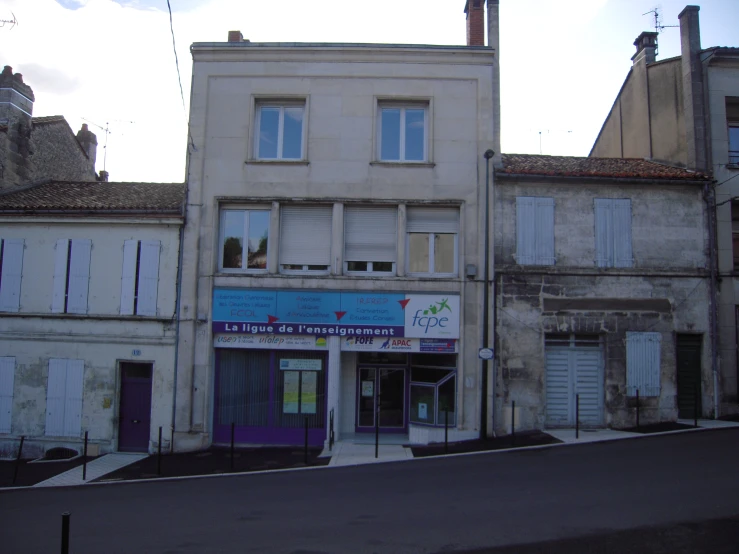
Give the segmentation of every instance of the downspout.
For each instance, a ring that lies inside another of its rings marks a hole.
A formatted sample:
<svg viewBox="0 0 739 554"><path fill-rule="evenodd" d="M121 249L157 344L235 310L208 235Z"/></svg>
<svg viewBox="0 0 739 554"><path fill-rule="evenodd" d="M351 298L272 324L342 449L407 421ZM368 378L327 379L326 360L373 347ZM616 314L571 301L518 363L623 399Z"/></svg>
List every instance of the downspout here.
<svg viewBox="0 0 739 554"><path fill-rule="evenodd" d="M179 369L178 365L179 353L180 321L181 317L180 309L181 303L183 250L185 218L183 215L183 223L180 228L179 235L178 267L176 281L176 298L175 315L176 319L175 324L175 342L174 365L173 391L171 424L172 438L170 447L172 454L174 451L174 440L176 416L176 408L177 386Z"/></svg>
<svg viewBox="0 0 739 554"><path fill-rule="evenodd" d="M711 360L713 376L713 406L714 419L719 418L719 409L720 405L719 396L718 348L717 319L717 279L716 256L715 248L716 242L715 195L711 183L704 185L704 198L707 205L709 229L709 255L710 271L709 294L710 328L711 352Z"/></svg>
<svg viewBox="0 0 739 554"><path fill-rule="evenodd" d="M484 256L483 283L484 287L483 292L483 318L482 343L484 348L488 348L489 322L489 289L490 285L489 278L489 261L490 255L489 251L490 205L489 201L490 169L490 161L494 154L493 150L487 149L484 154L486 168L485 187L485 215ZM480 439L487 440L487 418L488 412L487 408L488 400L487 396L488 380L488 359L482 359L482 372L480 385L481 391L480 422ZM493 413L494 411L494 396L493 398Z"/></svg>

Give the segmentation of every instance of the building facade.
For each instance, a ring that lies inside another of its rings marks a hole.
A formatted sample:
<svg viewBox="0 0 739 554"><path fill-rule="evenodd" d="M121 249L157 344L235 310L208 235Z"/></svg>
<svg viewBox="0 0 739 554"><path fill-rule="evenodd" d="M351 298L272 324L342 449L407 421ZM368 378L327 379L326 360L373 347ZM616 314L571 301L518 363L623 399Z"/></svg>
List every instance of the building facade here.
<svg viewBox="0 0 739 554"><path fill-rule="evenodd" d="M518 430L576 426L626 428L635 426L638 404L641 424L710 415L715 408L714 380L711 365L708 215L711 207L703 197L710 181L705 175L648 161L503 154L502 164L495 172L495 291L498 418L510 432L513 416Z"/></svg>
<svg viewBox="0 0 739 554"><path fill-rule="evenodd" d="M229 441L232 424L237 442L263 444L302 444L306 425L312 445L371 432L400 435L417 444L441 439L448 418L451 440L474 438L480 433L481 373L477 352L481 342L483 202L485 167L482 152L496 146L494 114L499 97L494 83L495 49L483 46L251 43L232 31L227 43L194 43L191 125L194 148L189 153L187 220L185 229L175 437L178 450ZM483 5L475 0L467 10L469 18L484 31ZM497 22L497 2L491 2L490 17Z"/></svg>
<svg viewBox="0 0 739 554"><path fill-rule="evenodd" d="M0 455L16 454L20 436L25 436L24 457L39 456L53 447L71 448L80 452L86 431L90 441L90 453L117 451L148 451L154 447L161 426L169 446L173 402L176 331L175 306L180 234L183 221L184 185L178 184L75 182L53 182L0 193Z"/></svg>
<svg viewBox="0 0 739 554"><path fill-rule="evenodd" d="M737 339L739 311L739 281L735 277L739 262L739 224L739 204L735 203L739 195L739 57L739 48L715 47L701 48L698 6L687 6L680 15L681 57L656 61L657 34L644 32L634 41L638 51L633 58L634 64L622 87L591 151L591 157L638 157L659 160L709 174L714 180L715 210L711 224L715 229L712 240L715 298L712 335L715 342L715 358L711 360L720 393L720 402L714 415L726 415L739 411L739 352Z"/></svg>

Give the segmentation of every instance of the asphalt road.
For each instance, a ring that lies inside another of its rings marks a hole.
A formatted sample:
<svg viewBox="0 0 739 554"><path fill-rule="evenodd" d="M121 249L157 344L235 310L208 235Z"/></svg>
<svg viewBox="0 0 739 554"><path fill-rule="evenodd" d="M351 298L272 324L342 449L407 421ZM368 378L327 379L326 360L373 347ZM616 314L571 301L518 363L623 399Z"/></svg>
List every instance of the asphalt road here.
<svg viewBox="0 0 739 554"><path fill-rule="evenodd" d="M397 463L149 483L118 484L62 489L38 489L0 492L0 553L59 552L62 511L72 512L70 553L190 553L243 552L309 554L332 553L418 553L478 551L495 553L576 552L703 552L739 552L739 430L727 429L504 453L489 453L441 459L430 458ZM689 550L669 547L673 543Z"/></svg>

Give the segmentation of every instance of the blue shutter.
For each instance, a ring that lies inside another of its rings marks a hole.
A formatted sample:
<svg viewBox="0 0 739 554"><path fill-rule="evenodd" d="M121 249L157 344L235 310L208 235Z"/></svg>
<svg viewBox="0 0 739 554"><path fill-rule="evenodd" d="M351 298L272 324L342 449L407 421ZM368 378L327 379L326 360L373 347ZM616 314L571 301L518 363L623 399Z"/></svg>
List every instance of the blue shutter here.
<svg viewBox="0 0 739 554"><path fill-rule="evenodd" d="M613 228L612 222L613 208L613 200L609 199L596 199L594 201L595 227L595 262L597 267L611 267L614 265L613 260L613 240L612 236Z"/></svg>
<svg viewBox="0 0 739 554"><path fill-rule="evenodd" d="M49 359L47 387L46 417L45 434L49 436L63 436L64 432L65 400L66 394L67 372L67 359Z"/></svg>
<svg viewBox="0 0 739 554"><path fill-rule="evenodd" d="M532 265L536 263L536 211L535 198L531 197L517 197L516 202L516 225L517 239L516 262L521 265Z"/></svg>
<svg viewBox="0 0 739 554"><path fill-rule="evenodd" d="M640 396L660 396L660 379L661 365L660 360L661 334L654 332L626 332L627 358L627 396L635 396L638 388Z"/></svg>
<svg viewBox="0 0 739 554"><path fill-rule="evenodd" d="M631 201L628 199L617 199L613 201L613 237L614 267L633 267L632 247L631 212Z"/></svg>
<svg viewBox="0 0 739 554"><path fill-rule="evenodd" d="M14 390L15 357L0 357L0 433L11 433L11 426Z"/></svg>
<svg viewBox="0 0 739 554"><path fill-rule="evenodd" d="M139 285L138 290L137 314L147 316L157 316L157 298L159 274L160 241L141 241L141 250L139 268L138 281Z"/></svg>
<svg viewBox="0 0 739 554"><path fill-rule="evenodd" d="M55 249L55 260L53 282L53 293L51 311L54 313L63 313L65 310L65 301L67 289L67 271L69 248L69 239L57 239Z"/></svg>
<svg viewBox="0 0 739 554"><path fill-rule="evenodd" d="M535 203L536 215L535 219L536 251L536 258L535 263L538 265L555 265L554 244L554 198L536 198Z"/></svg>
<svg viewBox="0 0 739 554"><path fill-rule="evenodd" d="M3 251L2 264L0 278L0 311L11 312L18 312L19 308L22 274L24 243L24 239L5 239L3 242Z"/></svg>
<svg viewBox="0 0 739 554"><path fill-rule="evenodd" d="M138 248L138 240L125 240L123 250L123 259L121 285L121 294L120 315L133 315L134 311L134 305L136 278L136 272Z"/></svg>
<svg viewBox="0 0 739 554"><path fill-rule="evenodd" d="M88 298L90 267L91 249L91 239L76 239L71 241L71 250L69 258L69 274L67 294L67 313L86 314L88 311Z"/></svg>
<svg viewBox="0 0 739 554"><path fill-rule="evenodd" d="M561 348L548 347L545 352L546 358L546 425L556 426L569 425L573 422L571 410L571 404L573 384L570 368L570 351L567 347Z"/></svg>

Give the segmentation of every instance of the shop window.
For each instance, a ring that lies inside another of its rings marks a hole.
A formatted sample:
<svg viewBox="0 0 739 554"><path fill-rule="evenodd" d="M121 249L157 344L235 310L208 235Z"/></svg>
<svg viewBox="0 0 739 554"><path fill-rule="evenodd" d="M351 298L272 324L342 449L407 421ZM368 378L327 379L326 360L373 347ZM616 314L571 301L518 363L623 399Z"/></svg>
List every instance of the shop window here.
<svg viewBox="0 0 739 554"><path fill-rule="evenodd" d="M456 425L456 369L448 366L452 358L455 365L457 356L433 355L411 357L410 409L410 419L411 423L439 426L445 426L448 413L448 424L452 426ZM420 365L419 363L427 362L434 365Z"/></svg>
<svg viewBox="0 0 739 554"><path fill-rule="evenodd" d="M227 272L248 271L265 271L267 267L267 255L269 243L269 233L270 211L263 209L240 209L228 208L222 210L220 225L221 232L220 245L220 269Z"/></svg>
<svg viewBox="0 0 739 554"><path fill-rule="evenodd" d="M409 274L420 276L451 277L458 274L458 256L459 210L455 208L417 207L407 207L407 242L406 246L407 258L407 269Z"/></svg>
<svg viewBox="0 0 739 554"><path fill-rule="evenodd" d="M733 262L734 271L739 271L739 203L731 203L732 229Z"/></svg>
<svg viewBox="0 0 739 554"><path fill-rule="evenodd" d="M332 206L295 206L291 205L282 207L280 219L280 249L279 260L281 272L288 273L328 273L331 261Z"/></svg>
<svg viewBox="0 0 739 554"><path fill-rule="evenodd" d="M386 162L396 162L419 163L428 161L429 126L428 121L428 102L414 103L381 102L378 106L377 135L377 156L379 161Z"/></svg>
<svg viewBox="0 0 739 554"><path fill-rule="evenodd" d="M305 101L260 101L257 105L256 116L255 159L260 160L278 160L295 161L304 159L304 145L305 127L304 123L305 107Z"/></svg>
<svg viewBox="0 0 739 554"><path fill-rule="evenodd" d="M345 272L350 273L370 273L390 275L395 273L397 253L397 206L386 207L346 206L344 213L344 252Z"/></svg>

